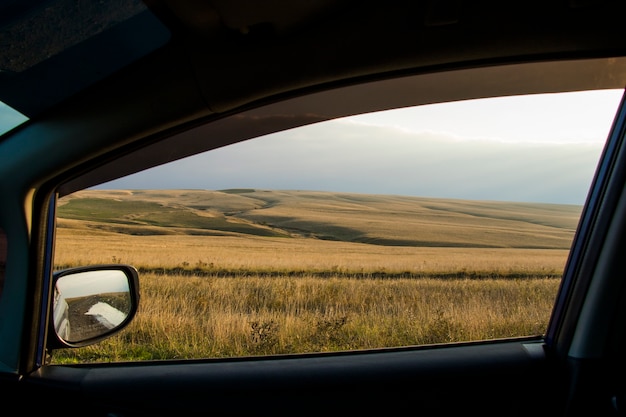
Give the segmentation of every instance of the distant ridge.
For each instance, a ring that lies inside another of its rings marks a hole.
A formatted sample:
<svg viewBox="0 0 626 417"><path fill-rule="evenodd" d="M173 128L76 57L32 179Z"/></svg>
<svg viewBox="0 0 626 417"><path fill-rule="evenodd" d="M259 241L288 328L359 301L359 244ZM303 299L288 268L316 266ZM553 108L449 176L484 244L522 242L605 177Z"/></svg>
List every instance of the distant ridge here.
<svg viewBox="0 0 626 417"><path fill-rule="evenodd" d="M58 204L59 227L84 228L133 235L154 235L179 234L221 236L252 236L319 239L391 246L569 249L577 226L582 206L571 205L442 199L401 196L312 191L266 190L236 188L216 191L208 190L84 190L63 198Z"/></svg>

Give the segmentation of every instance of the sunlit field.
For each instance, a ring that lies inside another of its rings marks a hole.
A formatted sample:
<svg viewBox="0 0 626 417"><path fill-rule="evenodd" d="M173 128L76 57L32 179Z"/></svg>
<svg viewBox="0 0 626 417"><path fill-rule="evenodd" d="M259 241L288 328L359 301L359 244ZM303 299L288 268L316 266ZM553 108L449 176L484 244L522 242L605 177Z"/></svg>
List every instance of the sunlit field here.
<svg viewBox="0 0 626 417"><path fill-rule="evenodd" d="M361 275L426 276L556 277L561 275L568 252L563 249L477 248L454 248L385 246L306 239L263 238L257 237L224 237L177 235L135 236L107 232L91 231L83 233L75 229L60 228L57 233L56 264L63 267L102 263L125 263L133 265L141 270L172 273L189 271L201 274L240 271L244 273L258 271L284 275L305 273Z"/></svg>
<svg viewBox="0 0 626 417"><path fill-rule="evenodd" d="M56 268L105 263L133 264L140 272L141 300L139 312L130 326L111 339L89 347L54 352L53 363L198 358L317 352L435 344L538 335L545 332L578 218L580 207L484 203L425 200L401 200L383 205L382 197L359 196L360 202L335 195L327 201L294 198L294 194L241 191L213 195L213 199L203 199L203 192L173 193L87 192L78 205L80 198L66 200L60 207L55 258ZM123 202L125 207L105 205L105 200ZM211 201L214 206L200 205L198 201Z"/></svg>
<svg viewBox="0 0 626 417"><path fill-rule="evenodd" d="M424 278L418 279L283 277L274 278L251 276L213 277L165 276L146 274L141 277L142 291L141 308L134 321L118 336L90 347L54 352L54 362L114 361L221 357L346 350L456 342L544 334L559 281L553 278L519 279L489 279L485 280Z"/></svg>

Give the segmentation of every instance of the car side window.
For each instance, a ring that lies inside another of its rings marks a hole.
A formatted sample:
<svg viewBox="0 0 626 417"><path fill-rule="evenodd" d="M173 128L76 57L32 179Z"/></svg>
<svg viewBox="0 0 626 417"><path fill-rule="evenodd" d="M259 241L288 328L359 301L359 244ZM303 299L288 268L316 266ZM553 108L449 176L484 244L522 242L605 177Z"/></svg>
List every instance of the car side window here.
<svg viewBox="0 0 626 417"><path fill-rule="evenodd" d="M428 105L362 115L313 124L219 148L65 196L58 203L55 257L55 269L102 263L132 263L140 272L141 302L135 319L121 334L89 347L54 351L53 363L213 358L306 353L439 344L544 335L586 196L622 93L621 89L585 92L507 97Z"/></svg>

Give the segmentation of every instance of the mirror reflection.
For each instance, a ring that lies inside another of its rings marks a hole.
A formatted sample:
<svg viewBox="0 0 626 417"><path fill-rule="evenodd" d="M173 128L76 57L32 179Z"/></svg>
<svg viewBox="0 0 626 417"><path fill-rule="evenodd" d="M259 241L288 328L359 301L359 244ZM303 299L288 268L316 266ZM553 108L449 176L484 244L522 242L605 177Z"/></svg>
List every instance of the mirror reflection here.
<svg viewBox="0 0 626 417"><path fill-rule="evenodd" d="M53 313L54 327L57 334L62 340L72 343L78 342L101 336L108 333L122 324L129 315L132 307L132 302L128 280L124 272L120 270L94 270L61 276L56 282L54 289Z"/></svg>

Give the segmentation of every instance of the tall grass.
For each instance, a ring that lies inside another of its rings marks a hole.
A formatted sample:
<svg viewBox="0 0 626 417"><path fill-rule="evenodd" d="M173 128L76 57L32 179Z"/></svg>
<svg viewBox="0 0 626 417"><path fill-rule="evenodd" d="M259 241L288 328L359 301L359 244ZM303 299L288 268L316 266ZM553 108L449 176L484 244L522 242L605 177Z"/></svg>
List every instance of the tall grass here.
<svg viewBox="0 0 626 417"><path fill-rule="evenodd" d="M203 358L335 351L457 342L544 334L559 282L552 278L498 279L441 279L431 278L413 279L288 277L272 278L256 276L199 277L146 274L141 277L141 307L133 323L119 335L99 344L75 350L61 350L54 353L52 363Z"/></svg>

